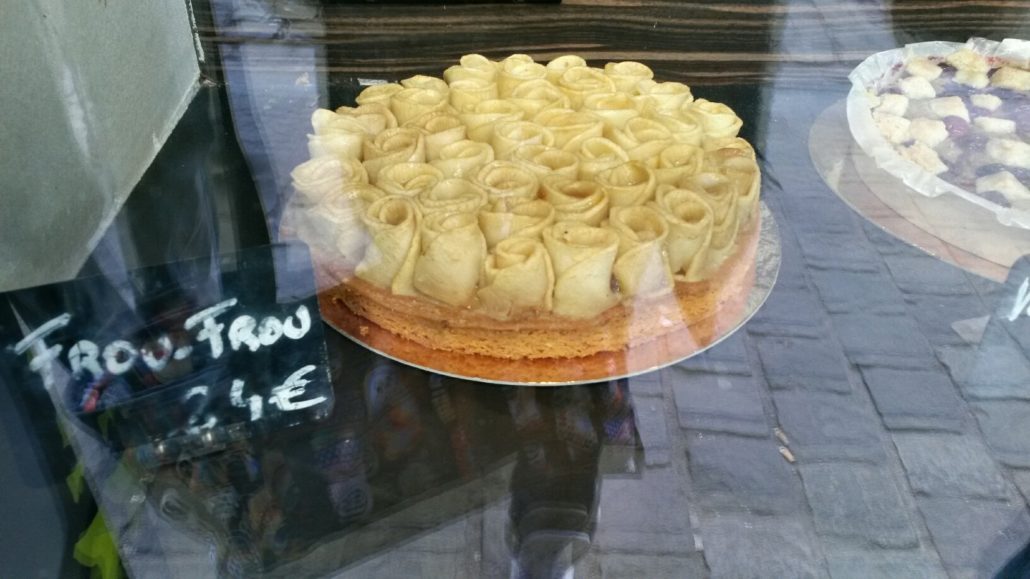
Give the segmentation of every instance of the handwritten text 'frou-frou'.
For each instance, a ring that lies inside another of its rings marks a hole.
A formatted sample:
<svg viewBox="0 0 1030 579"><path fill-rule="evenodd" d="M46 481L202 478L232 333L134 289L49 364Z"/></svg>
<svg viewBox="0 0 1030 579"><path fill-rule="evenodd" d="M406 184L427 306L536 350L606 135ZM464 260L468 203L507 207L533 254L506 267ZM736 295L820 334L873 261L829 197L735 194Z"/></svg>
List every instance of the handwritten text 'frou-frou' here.
<svg viewBox="0 0 1030 579"><path fill-rule="evenodd" d="M311 316L306 305L300 305L294 314L281 321L275 316L265 317L259 321L254 317L246 314L238 316L230 323L223 339L224 324L217 317L237 305L238 299L232 298L197 312L185 320L182 328L188 332L197 329L195 341L208 343L211 358L218 359L225 353L226 341L233 352L245 348L252 352L274 344L282 338L300 340L311 328ZM181 360L191 356L193 345L173 346L172 339L163 334L156 341L138 348L127 340L114 340L101 349L94 341L80 340L68 349L67 360L74 376L88 370L96 380L106 374L120 375L130 370L139 358L154 372L163 370L171 360ZM72 315L65 313L50 320L34 330L13 346L14 353L20 355L34 348L34 355L30 363L30 370L40 373L62 354L62 345L56 344L47 346L44 340L51 334L67 326Z"/></svg>

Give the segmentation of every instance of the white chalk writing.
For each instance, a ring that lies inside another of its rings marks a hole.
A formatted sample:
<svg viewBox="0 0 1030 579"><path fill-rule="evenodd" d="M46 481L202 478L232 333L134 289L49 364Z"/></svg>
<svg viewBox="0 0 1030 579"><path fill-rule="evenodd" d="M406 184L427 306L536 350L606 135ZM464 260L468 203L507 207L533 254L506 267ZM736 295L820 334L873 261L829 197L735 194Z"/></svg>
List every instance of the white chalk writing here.
<svg viewBox="0 0 1030 579"><path fill-rule="evenodd" d="M301 368L289 376L282 385L274 387L271 391L272 396L269 401L284 411L298 410L310 407L324 402L326 398L321 396L311 399L299 401L295 399L305 395L305 386L311 381L301 378L317 368L313 365L308 365Z"/></svg>
<svg viewBox="0 0 1030 579"><path fill-rule="evenodd" d="M232 298L205 309L187 318L184 324L184 329L188 331L195 327L199 323L203 324L195 339L199 341L209 341L212 357L216 359L220 357L223 351L223 342L220 334L225 324L216 323L215 317L236 305L238 299Z"/></svg>
<svg viewBox="0 0 1030 579"><path fill-rule="evenodd" d="M79 377L85 370L96 380L107 374L120 375L128 372L139 359L152 371L162 371L171 360L184 360L193 353L193 345L174 346L168 335L161 335L155 341L138 348L128 340L114 340L101 350L95 342L81 339L69 349L66 356L73 375ZM245 346L251 353L274 345L281 339L300 340L311 330L311 316L306 306L300 305L294 313L281 320L274 316L263 317L259 323L255 317L245 314L239 316L230 323L227 337L230 350L238 351ZM11 348L17 354L24 354L38 344L43 348L33 352L30 368L37 373L43 371L48 363L57 360L63 350L61 345L46 346L45 339L71 322L71 314L62 314L41 325ZM222 333L226 325L217 321L217 317L238 304L234 297L205 309L189 317L182 326L187 331L200 327L195 336L196 341L208 342L212 358L217 359L226 351Z"/></svg>
<svg viewBox="0 0 1030 579"><path fill-rule="evenodd" d="M182 330L195 332L194 341L208 343L211 357L217 360L226 352L226 342L233 353L245 348L251 353L273 346L283 339L300 340L313 328L311 315L306 305L299 305L293 314L281 319L273 315L257 318L248 314L241 314L227 324L217 318L238 305L238 299L231 298L199 311L185 320ZM172 362L186 359L193 354L193 345L175 344L169 336L163 334L138 347L126 339L113 340L101 348L95 341L80 339L67 351L66 358L73 377L79 377L87 372L96 381L107 375L120 375L128 372L140 362L152 371L161 372ZM316 365L306 365L291 374L283 383L272 388L267 398L255 393L245 395L245 380L232 379L228 397L232 406L248 410L250 421L263 418L266 403L286 412L300 410L321 404L328 399L323 396L307 398L306 386L312 381L304 377L317 369ZM29 369L49 381L50 363L58 360L63 350L60 344L47 345L47 338L70 324L72 315L65 313L46 322L28 334L10 349L18 355L29 354ZM183 401L192 407L186 426L191 431L215 426L218 421L214 415L204 414L210 390L206 384L187 389ZM228 324L228 332L222 335Z"/></svg>

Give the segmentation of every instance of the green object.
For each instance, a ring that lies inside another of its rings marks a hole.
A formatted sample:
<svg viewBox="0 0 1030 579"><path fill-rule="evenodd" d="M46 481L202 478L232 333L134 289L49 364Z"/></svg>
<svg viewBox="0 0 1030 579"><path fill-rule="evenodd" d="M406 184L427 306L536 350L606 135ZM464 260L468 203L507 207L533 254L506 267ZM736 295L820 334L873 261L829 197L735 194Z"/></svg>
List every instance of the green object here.
<svg viewBox="0 0 1030 579"><path fill-rule="evenodd" d="M69 474L66 479L66 483L68 486L74 501L78 503L83 493L85 486L84 475L84 471L81 463L77 463L74 469Z"/></svg>
<svg viewBox="0 0 1030 579"><path fill-rule="evenodd" d="M84 532L74 547L74 559L84 566L92 568L91 575L92 579L122 579L124 575L114 541L101 514L99 512L94 518L88 529Z"/></svg>

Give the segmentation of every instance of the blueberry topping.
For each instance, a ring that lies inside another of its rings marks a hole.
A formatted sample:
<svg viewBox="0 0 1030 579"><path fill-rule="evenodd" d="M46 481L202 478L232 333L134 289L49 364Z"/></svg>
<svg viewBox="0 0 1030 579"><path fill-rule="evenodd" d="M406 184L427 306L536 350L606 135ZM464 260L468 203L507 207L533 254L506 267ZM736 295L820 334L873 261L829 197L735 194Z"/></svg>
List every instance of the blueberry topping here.
<svg viewBox="0 0 1030 579"><path fill-rule="evenodd" d="M969 123L960 117L956 116L947 116L942 119L951 138L956 139L960 139L969 133L970 127Z"/></svg>
<svg viewBox="0 0 1030 579"><path fill-rule="evenodd" d="M1030 170L1020 167L1007 167L1005 168L1018 179L1021 183L1025 185L1030 183Z"/></svg>
<svg viewBox="0 0 1030 579"><path fill-rule="evenodd" d="M993 111L984 108L973 105L968 105L969 112L972 117L976 117L991 116Z"/></svg>
<svg viewBox="0 0 1030 579"><path fill-rule="evenodd" d="M1001 206L1007 208L1011 207L1011 204L1005 196L999 192L995 191L988 191L980 194L980 196L991 202Z"/></svg>
<svg viewBox="0 0 1030 579"><path fill-rule="evenodd" d="M976 132L970 132L957 140L960 146L964 148L967 153L973 153L982 152L985 148L989 138L987 135Z"/></svg>
<svg viewBox="0 0 1030 579"><path fill-rule="evenodd" d="M1011 119L1014 120L1018 128L1018 131L1025 134L1030 132L1030 103L1022 103L1011 113Z"/></svg>
<svg viewBox="0 0 1030 579"><path fill-rule="evenodd" d="M1007 169L1006 165L998 164L985 164L977 168L975 172L977 177L981 177L994 174Z"/></svg>
<svg viewBox="0 0 1030 579"><path fill-rule="evenodd" d="M952 80L948 80L945 82L940 84L936 89L937 97L962 96L966 95L968 92L968 88Z"/></svg>

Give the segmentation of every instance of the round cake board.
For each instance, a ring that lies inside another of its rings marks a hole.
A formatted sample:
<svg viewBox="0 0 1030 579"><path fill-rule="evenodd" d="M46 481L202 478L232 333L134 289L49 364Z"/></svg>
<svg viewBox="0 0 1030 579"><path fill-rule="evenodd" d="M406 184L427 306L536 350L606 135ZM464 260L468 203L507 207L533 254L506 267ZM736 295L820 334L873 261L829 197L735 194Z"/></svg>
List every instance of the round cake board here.
<svg viewBox="0 0 1030 579"><path fill-rule="evenodd" d="M651 372L687 359L717 344L743 326L758 310L768 297L775 283L781 261L780 238L777 226L770 210L762 202L758 227L741 250L755 260L754 282L740 299L727 300L728 306L719 309L706 319L698 320L673 332L618 352L604 352L585 357L515 360L435 350L393 334L354 313L342 303L328 298L327 294L320 294L319 300L323 318L328 325L358 344L384 357L424 370L466 380L503 385L536 386L562 386L607 381Z"/></svg>
<svg viewBox="0 0 1030 579"><path fill-rule="evenodd" d="M813 124L809 140L809 152L814 165L828 186L847 204L864 218L896 237L940 259L978 275L1003 282L1013 261L1030 252L1030 230L1002 225L993 214L958 197L947 194L931 198L914 191L899 179L876 166L876 162L863 151L850 134L844 101L839 101L822 112Z"/></svg>

